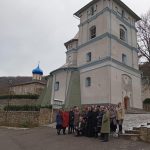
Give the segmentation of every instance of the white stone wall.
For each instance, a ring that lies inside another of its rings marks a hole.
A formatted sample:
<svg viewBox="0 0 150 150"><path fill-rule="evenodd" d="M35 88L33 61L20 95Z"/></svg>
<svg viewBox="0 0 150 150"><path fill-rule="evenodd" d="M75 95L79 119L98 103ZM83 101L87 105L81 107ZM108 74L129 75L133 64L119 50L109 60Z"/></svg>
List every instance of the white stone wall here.
<svg viewBox="0 0 150 150"><path fill-rule="evenodd" d="M109 88L110 82L109 71L109 67L101 67L96 69L83 72L82 71L80 76L81 92L81 98L82 104L95 104L106 103L110 103L110 92ZM91 77L91 86L87 87L85 81L87 77Z"/></svg>
<svg viewBox="0 0 150 150"><path fill-rule="evenodd" d="M132 67L133 60L132 62L133 59L132 58L132 50L131 50L128 48L122 45L115 40L112 39L111 41L111 45L112 49L111 50L111 54L112 58L120 62L122 62L122 54L125 54L127 57L127 64L125 64L131 67Z"/></svg>
<svg viewBox="0 0 150 150"><path fill-rule="evenodd" d="M96 18L89 22L83 25L79 26L79 47L82 43L83 44L91 40L90 37L90 32L89 32L91 27L95 25L96 27L96 35L99 36L107 32L108 32L108 20L107 18L109 13L108 12L104 12L103 15L100 15L96 17Z"/></svg>
<svg viewBox="0 0 150 150"><path fill-rule="evenodd" d="M60 100L64 102L65 100L66 95L68 88L70 78L70 74L71 75L69 71L57 71L59 72L55 72L53 75L53 79L52 92L51 102L53 103L53 100ZM58 82L59 82L59 90L55 90L54 87L55 89L55 83Z"/></svg>
<svg viewBox="0 0 150 150"><path fill-rule="evenodd" d="M139 108L143 109L142 108L141 91L141 79L139 74L136 75L135 72L133 75L132 71L127 70L129 71L128 72L123 69L122 67L122 71L116 68L112 67L111 70L111 80L112 78L111 83L111 101L113 104L117 104L117 103L122 101L123 103L124 98L122 86L122 82L121 78L123 74L125 74L129 76L131 78L132 82L132 86L131 95L129 94L126 95L127 96L131 99L129 99L130 103L130 107Z"/></svg>
<svg viewBox="0 0 150 150"><path fill-rule="evenodd" d="M143 101L148 98L150 98L150 85L146 84L147 85L142 85L142 101Z"/></svg>
<svg viewBox="0 0 150 150"><path fill-rule="evenodd" d="M108 44L109 46L109 42L108 38L103 38L105 39L99 40L88 45L83 47L78 51L77 58L77 62L78 66L80 66L96 61L100 60L104 58L105 58L110 55L109 49ZM91 58L91 62L87 62L86 59L86 54L89 52L91 52L92 57Z"/></svg>
<svg viewBox="0 0 150 150"><path fill-rule="evenodd" d="M13 94L18 95L34 94L40 94L43 89L44 89L45 85L44 85L37 83L30 83L32 84L27 84L15 86L11 88L13 93Z"/></svg>
<svg viewBox="0 0 150 150"><path fill-rule="evenodd" d="M67 53L66 58L66 62L68 66L77 66L77 52L75 51L71 51Z"/></svg>

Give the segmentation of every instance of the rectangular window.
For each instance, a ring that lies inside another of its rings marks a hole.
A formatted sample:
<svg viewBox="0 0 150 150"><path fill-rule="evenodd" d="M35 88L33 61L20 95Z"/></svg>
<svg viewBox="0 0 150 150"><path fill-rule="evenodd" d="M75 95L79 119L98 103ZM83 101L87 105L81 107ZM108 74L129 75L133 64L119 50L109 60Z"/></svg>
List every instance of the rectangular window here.
<svg viewBox="0 0 150 150"><path fill-rule="evenodd" d="M59 89L59 82L55 82L55 91L58 91Z"/></svg>
<svg viewBox="0 0 150 150"><path fill-rule="evenodd" d="M122 54L122 63L127 64L127 56L124 54Z"/></svg>
<svg viewBox="0 0 150 150"><path fill-rule="evenodd" d="M91 15L94 15L94 7L93 5L90 9L91 13Z"/></svg>
<svg viewBox="0 0 150 150"><path fill-rule="evenodd" d="M90 39L92 39L96 37L96 26L92 26L90 29Z"/></svg>
<svg viewBox="0 0 150 150"><path fill-rule="evenodd" d="M122 16L123 19L125 16L125 11L123 9L121 14Z"/></svg>
<svg viewBox="0 0 150 150"><path fill-rule="evenodd" d="M124 41L126 41L125 32L123 29L120 29L120 39Z"/></svg>
<svg viewBox="0 0 150 150"><path fill-rule="evenodd" d="M91 61L91 52L88 52L86 55L86 61L89 62Z"/></svg>
<svg viewBox="0 0 150 150"><path fill-rule="evenodd" d="M87 77L85 83L86 87L92 86L91 85L91 78L89 77Z"/></svg>

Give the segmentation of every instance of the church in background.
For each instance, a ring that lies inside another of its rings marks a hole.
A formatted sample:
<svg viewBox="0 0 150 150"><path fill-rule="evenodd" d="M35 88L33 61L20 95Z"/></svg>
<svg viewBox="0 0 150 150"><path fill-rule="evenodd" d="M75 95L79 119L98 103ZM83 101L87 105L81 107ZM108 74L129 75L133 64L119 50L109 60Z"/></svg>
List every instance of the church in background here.
<svg viewBox="0 0 150 150"><path fill-rule="evenodd" d="M140 20L140 17L135 14L129 7L119 0L93 0L74 14L78 18L80 19L79 30L76 36L72 39L65 43L66 50L66 63L61 67L51 72L47 79L47 86L41 96L42 105L52 104L54 108L60 105L65 105L65 107L79 106L82 105L117 104L118 102L122 102L126 109L130 108L142 108L141 91L141 74L139 70L138 61L137 38L137 31L135 27L135 23Z"/></svg>
<svg viewBox="0 0 150 150"><path fill-rule="evenodd" d="M25 76L17 77L5 77L7 78L1 80L5 81L5 84L7 81L7 85L6 84L3 88L6 88L6 85L7 87L6 91L7 90L9 92L5 92L5 91L1 94L0 95L0 108L3 108L4 106L11 105L35 105L40 104L39 99L39 97L43 91L44 87L45 88L47 80L46 82L45 77L43 77L43 72L38 65L35 69L32 70L32 77L23 77Z"/></svg>
<svg viewBox="0 0 150 150"><path fill-rule="evenodd" d="M43 76L43 72L40 68L39 65L34 69L32 71L32 78L31 80L27 82L23 82L18 84L14 84L11 88L11 93L13 93L13 95L40 95L44 88L46 84L47 83L43 82L42 78Z"/></svg>

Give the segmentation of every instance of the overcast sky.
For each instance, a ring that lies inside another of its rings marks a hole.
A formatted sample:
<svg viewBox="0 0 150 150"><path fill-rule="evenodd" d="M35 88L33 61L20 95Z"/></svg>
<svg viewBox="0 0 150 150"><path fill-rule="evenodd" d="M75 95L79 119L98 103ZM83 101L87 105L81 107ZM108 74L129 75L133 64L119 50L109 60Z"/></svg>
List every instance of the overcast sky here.
<svg viewBox="0 0 150 150"><path fill-rule="evenodd" d="M79 20L73 17L73 12L74 13L86 4L92 0L0 0L0 76L32 76L32 71L37 65L40 60L40 68L44 71L44 75L48 75L51 71L61 66L65 63L65 54L66 50L64 46L64 43L72 38L77 33L78 29ZM147 12L150 8L149 0L122 0L141 17L141 13L142 14Z"/></svg>

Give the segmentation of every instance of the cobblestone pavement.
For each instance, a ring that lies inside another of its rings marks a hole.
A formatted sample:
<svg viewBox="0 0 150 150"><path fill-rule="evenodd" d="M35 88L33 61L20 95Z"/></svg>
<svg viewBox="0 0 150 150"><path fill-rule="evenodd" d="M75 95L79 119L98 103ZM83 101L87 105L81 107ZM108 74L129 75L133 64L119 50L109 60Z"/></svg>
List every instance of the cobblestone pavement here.
<svg viewBox="0 0 150 150"><path fill-rule="evenodd" d="M150 114L126 114L125 117L123 127L125 130L128 129L132 129L132 127L137 127L143 125L147 125L145 124L150 123Z"/></svg>
<svg viewBox="0 0 150 150"><path fill-rule="evenodd" d="M82 137L75 137L72 135L59 135L61 136L56 135L56 130L52 128L46 127L41 127L39 128L30 129L24 130L20 130L10 129L0 128L0 150L150 150L150 144L142 142L137 142L128 140L120 139L114 139L110 138L110 141L107 143L102 143L100 140L92 138Z"/></svg>

